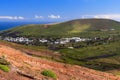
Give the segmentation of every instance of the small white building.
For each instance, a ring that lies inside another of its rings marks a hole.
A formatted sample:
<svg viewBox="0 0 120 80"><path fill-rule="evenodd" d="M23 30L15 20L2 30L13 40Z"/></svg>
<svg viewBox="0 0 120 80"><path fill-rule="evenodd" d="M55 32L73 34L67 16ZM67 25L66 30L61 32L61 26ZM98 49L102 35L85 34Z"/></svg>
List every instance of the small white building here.
<svg viewBox="0 0 120 80"><path fill-rule="evenodd" d="M44 43L48 42L48 40L44 39L39 39L39 42Z"/></svg>

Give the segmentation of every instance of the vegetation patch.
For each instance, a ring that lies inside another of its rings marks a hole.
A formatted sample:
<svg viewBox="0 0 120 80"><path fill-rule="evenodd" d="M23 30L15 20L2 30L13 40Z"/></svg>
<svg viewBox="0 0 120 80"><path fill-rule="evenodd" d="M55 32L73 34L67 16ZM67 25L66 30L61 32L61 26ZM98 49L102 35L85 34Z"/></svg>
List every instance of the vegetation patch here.
<svg viewBox="0 0 120 80"><path fill-rule="evenodd" d="M4 65L0 64L0 69L4 71L5 72L9 72L10 70L10 68L6 65Z"/></svg>
<svg viewBox="0 0 120 80"><path fill-rule="evenodd" d="M9 65L11 63L9 62L3 58L1 56L0 59L0 64L5 65Z"/></svg>
<svg viewBox="0 0 120 80"><path fill-rule="evenodd" d="M10 65L10 61L9 63L6 59L6 57L7 56L3 55L1 56L0 57L0 69L4 71L5 72L9 72L10 70L11 69L7 66Z"/></svg>
<svg viewBox="0 0 120 80"><path fill-rule="evenodd" d="M53 71L49 70L45 70L41 72L42 75L56 79L57 79L57 76Z"/></svg>
<svg viewBox="0 0 120 80"><path fill-rule="evenodd" d="M116 75L119 76L120 76L120 72L117 72Z"/></svg>

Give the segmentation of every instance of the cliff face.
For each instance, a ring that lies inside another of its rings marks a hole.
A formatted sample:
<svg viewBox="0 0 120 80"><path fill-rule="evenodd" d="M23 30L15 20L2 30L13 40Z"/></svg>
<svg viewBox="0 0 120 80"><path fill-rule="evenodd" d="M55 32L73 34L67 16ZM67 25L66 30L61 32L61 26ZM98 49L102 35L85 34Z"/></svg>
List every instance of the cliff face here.
<svg viewBox="0 0 120 80"><path fill-rule="evenodd" d="M74 65L70 65L56 62L50 61L49 61L45 59L38 58L26 55L25 53L19 50L17 50L13 48L6 46L2 44L0 44L0 56L4 55L6 56L6 60L10 62L10 68L11 68L10 72L4 72L0 70L0 79L3 80L35 80L33 79L38 80L42 80L46 79L48 80L52 80L52 78L49 78L42 75L41 72L42 71L46 69L51 70L55 72L57 76L57 80L120 80L120 77L117 77L111 74L106 73L97 71L90 69L79 66Z"/></svg>

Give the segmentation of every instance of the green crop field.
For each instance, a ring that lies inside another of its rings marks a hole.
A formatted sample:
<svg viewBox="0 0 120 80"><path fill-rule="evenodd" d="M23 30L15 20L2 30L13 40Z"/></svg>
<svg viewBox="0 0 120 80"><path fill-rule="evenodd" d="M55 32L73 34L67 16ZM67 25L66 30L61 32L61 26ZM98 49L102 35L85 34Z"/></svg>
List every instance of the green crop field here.
<svg viewBox="0 0 120 80"><path fill-rule="evenodd" d="M82 48L74 49L63 49L58 51L62 54L62 59L63 59L65 63L76 64L88 67L89 68L91 68L99 70L106 70L111 68L103 69L106 67L112 67L112 69L115 69L120 67L120 41L116 42L112 42L114 43L100 45L94 46L90 46Z"/></svg>

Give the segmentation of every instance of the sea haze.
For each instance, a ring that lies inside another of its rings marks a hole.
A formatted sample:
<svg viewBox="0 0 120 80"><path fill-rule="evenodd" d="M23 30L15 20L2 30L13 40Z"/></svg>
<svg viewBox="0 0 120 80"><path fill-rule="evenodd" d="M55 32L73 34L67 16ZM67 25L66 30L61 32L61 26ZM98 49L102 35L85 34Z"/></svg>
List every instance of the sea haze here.
<svg viewBox="0 0 120 80"><path fill-rule="evenodd" d="M52 22L0 22L0 31L5 30L19 26L30 24L43 24L54 23Z"/></svg>

